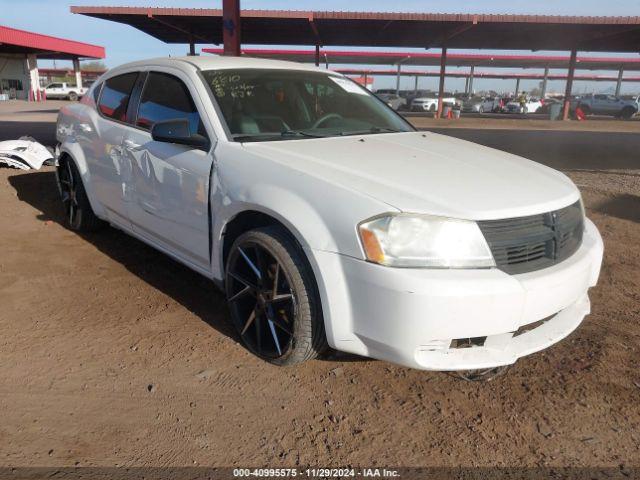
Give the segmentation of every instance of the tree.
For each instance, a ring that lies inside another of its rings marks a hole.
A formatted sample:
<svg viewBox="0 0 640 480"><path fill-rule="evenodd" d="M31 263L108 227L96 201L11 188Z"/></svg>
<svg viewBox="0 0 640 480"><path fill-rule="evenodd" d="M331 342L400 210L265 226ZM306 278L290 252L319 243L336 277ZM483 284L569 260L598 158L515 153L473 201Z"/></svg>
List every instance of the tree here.
<svg viewBox="0 0 640 480"><path fill-rule="evenodd" d="M90 61L88 62L83 62L81 65L81 70L86 71L103 71L107 70L107 66L101 61Z"/></svg>

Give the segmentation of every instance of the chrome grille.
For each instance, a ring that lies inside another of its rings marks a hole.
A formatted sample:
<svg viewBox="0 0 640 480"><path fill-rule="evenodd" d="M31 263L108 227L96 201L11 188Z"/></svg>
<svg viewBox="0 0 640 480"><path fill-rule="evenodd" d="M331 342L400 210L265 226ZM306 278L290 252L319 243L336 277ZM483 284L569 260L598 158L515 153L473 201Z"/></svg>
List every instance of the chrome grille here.
<svg viewBox="0 0 640 480"><path fill-rule="evenodd" d="M498 268L508 273L513 274L525 273L550 267L566 259L577 251L582 242L583 228L583 217L580 202L575 203L562 209L537 215L499 220L481 221L478 224L488 243Z"/></svg>

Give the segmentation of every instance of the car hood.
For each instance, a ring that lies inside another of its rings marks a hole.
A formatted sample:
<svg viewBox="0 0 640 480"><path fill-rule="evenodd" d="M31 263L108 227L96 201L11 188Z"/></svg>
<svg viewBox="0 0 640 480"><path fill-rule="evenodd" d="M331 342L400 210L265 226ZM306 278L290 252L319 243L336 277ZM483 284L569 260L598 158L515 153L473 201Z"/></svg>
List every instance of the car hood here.
<svg viewBox="0 0 640 480"><path fill-rule="evenodd" d="M416 212L475 220L506 218L530 215L558 209L575 202L580 196L577 187L562 173L532 161L473 143L429 132L400 133L269 142L245 143L243 147L266 159L287 165L291 168L369 196L401 211Z"/></svg>

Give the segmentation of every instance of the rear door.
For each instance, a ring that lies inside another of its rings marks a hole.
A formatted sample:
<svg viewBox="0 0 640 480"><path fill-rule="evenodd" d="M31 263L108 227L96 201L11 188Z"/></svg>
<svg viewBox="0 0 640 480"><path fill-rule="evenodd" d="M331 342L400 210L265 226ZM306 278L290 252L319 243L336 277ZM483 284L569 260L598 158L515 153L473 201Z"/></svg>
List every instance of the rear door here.
<svg viewBox="0 0 640 480"><path fill-rule="evenodd" d="M126 228L130 228L127 209L127 185L131 172L131 165L123 157L123 142L127 131L132 128L127 117L133 90L140 73L135 71L108 78L103 84L98 102L97 108L99 115L96 121L96 127L97 133L92 144L84 149L95 192L100 202L104 207L109 220L113 223Z"/></svg>
<svg viewBox="0 0 640 480"><path fill-rule="evenodd" d="M213 147L214 139L211 128L206 127L200 112L204 111L202 102L190 83L189 79L181 70L167 69L149 72L142 90L135 118L135 128L130 130L124 140L124 155L131 166L131 174L128 187L132 195L132 200L129 204L129 215L134 232L166 250L188 263L210 271L209 219L209 186L213 164L212 148L206 151L183 145L154 141L150 131L155 122L187 118L192 133L199 133L209 138Z"/></svg>

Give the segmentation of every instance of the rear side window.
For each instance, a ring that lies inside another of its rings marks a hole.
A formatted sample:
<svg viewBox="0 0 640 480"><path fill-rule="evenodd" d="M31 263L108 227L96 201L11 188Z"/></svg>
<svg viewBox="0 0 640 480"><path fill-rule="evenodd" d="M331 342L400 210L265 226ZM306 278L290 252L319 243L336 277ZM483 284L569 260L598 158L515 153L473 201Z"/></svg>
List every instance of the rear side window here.
<svg viewBox="0 0 640 480"><path fill-rule="evenodd" d="M138 73L134 72L113 77L105 81L102 90L99 103L99 110L105 116L120 121L126 121L126 114L129 101Z"/></svg>
<svg viewBox="0 0 640 480"><path fill-rule="evenodd" d="M157 122L167 120L188 119L191 133L206 135L198 112L191 96L185 84L179 79L173 75L157 72L152 72L148 76L140 102L136 122L137 126L149 130Z"/></svg>

